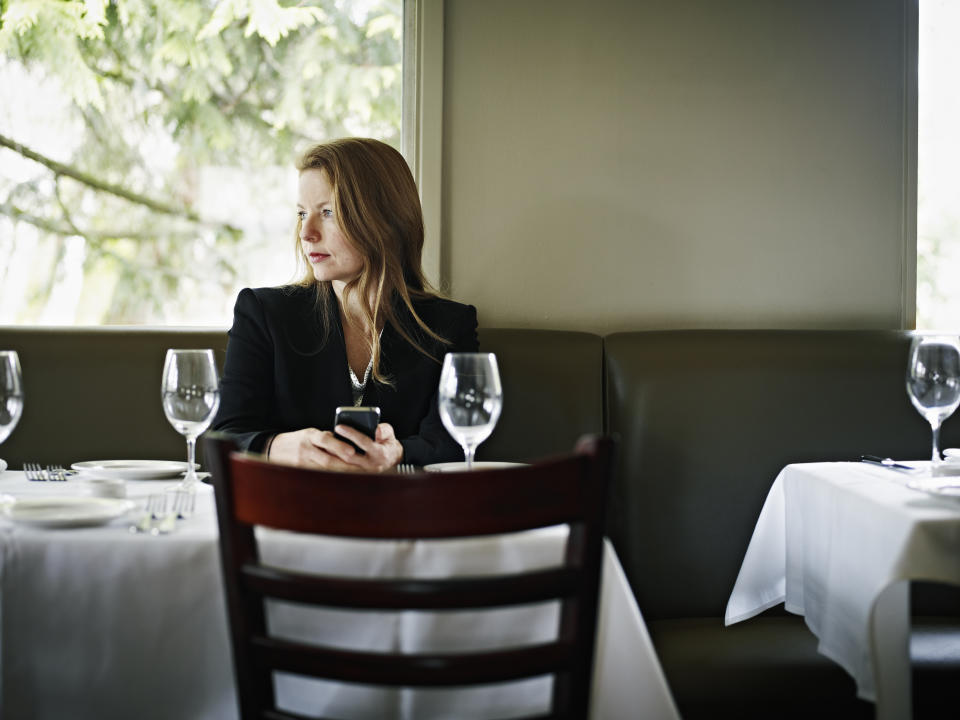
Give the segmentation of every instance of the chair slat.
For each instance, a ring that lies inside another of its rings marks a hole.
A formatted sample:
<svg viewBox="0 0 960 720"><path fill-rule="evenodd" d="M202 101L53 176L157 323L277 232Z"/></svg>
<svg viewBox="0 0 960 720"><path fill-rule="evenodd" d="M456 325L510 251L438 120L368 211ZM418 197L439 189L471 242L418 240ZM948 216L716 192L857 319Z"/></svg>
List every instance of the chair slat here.
<svg viewBox="0 0 960 720"><path fill-rule="evenodd" d="M255 636L250 641L256 663L273 670L348 682L394 686L431 687L454 686L505 682L572 670L574 658L574 645L560 641L501 650L455 654L392 654L344 650L336 648L319 647L271 637Z"/></svg>
<svg viewBox="0 0 960 720"><path fill-rule="evenodd" d="M267 709L261 713L259 717L263 720L343 720L339 718L335 719L324 716L305 716L287 711L283 711L271 709ZM583 720L583 718L575 717L565 713L549 713L549 714L533 716L524 716L521 718L503 718L500 720Z"/></svg>
<svg viewBox="0 0 960 720"><path fill-rule="evenodd" d="M246 564L240 570L244 588L266 597L329 607L393 610L466 609L526 604L573 597L579 592L582 581L581 571L571 568L561 568L491 577L427 579L400 579L386 580L316 576L259 565Z"/></svg>
<svg viewBox="0 0 960 720"><path fill-rule="evenodd" d="M234 456L234 509L238 522L306 533L322 533L336 536L375 539L438 539L503 534L573 522L581 518L587 500L581 480L587 459L575 457L534 466L474 471L470 473L358 474L347 483L341 473L305 473L302 469L267 463L250 456Z"/></svg>

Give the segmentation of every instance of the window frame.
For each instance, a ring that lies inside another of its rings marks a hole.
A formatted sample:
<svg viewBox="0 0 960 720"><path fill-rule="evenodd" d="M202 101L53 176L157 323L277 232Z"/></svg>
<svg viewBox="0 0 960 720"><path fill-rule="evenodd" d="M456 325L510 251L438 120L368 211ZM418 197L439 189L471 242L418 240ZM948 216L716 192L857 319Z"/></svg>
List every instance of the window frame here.
<svg viewBox="0 0 960 720"><path fill-rule="evenodd" d="M444 23L444 0L404 0L403 7L404 26L401 137L401 151L409 163L419 190L424 220L425 238L422 266L428 281L436 287L442 287L444 279L442 272L442 186Z"/></svg>
<svg viewBox="0 0 960 720"><path fill-rule="evenodd" d="M918 66L919 56L919 0L906 0L903 4L904 19L903 26L903 85L904 89L902 166L904 175L902 184L903 188L901 239L901 293L900 328L908 330L916 329L917 320L918 220L917 216L918 196Z"/></svg>

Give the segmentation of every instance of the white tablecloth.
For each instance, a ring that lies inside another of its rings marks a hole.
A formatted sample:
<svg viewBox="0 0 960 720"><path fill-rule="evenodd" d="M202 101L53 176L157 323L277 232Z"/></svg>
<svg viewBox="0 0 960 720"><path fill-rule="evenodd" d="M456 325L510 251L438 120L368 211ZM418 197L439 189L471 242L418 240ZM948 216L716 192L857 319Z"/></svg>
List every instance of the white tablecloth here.
<svg viewBox="0 0 960 720"><path fill-rule="evenodd" d="M3 718L112 718L233 720L237 715L211 487L199 490L197 513L169 535L156 537L128 532L126 519L96 528L43 530L0 523L0 675ZM264 557L272 563L329 572L344 571L360 575L480 573L497 569L515 570L552 564L559 560L567 530L559 527L496 540L383 544L302 537L278 532L261 532ZM479 647L530 641L555 635L557 606L551 603L518 610L447 614L415 613L366 613L359 615L273 603L267 618L276 634L321 639L324 643L407 650L441 649L471 630ZM605 547L591 718L617 720L628 717L677 718L677 713L647 631L611 545ZM547 705L550 685L548 677L514 684L507 689L433 690L382 690L284 677L277 683L282 706L303 713L364 718L499 717ZM0 494L77 494L81 483L28 483L20 473L0 473ZM170 485L167 481L128 482L128 496L137 499ZM452 555L440 550L454 546Z"/></svg>
<svg viewBox="0 0 960 720"><path fill-rule="evenodd" d="M877 702L878 717L910 717L908 580L960 583L960 502L929 496L906 487L907 474L862 463L817 463L788 465L775 480L761 512L725 613L727 625L744 620L782 601L789 612L803 615L806 623L819 640L818 650L844 667L856 680L859 697Z"/></svg>

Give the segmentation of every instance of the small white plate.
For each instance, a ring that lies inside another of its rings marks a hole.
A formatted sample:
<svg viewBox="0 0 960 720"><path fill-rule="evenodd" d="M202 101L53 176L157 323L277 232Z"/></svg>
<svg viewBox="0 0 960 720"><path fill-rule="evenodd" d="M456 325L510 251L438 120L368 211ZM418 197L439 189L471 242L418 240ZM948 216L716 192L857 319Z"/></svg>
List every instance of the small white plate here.
<svg viewBox="0 0 960 720"><path fill-rule="evenodd" d="M960 448L948 448L943 450L944 461L950 463L960 463Z"/></svg>
<svg viewBox="0 0 960 720"><path fill-rule="evenodd" d="M435 472L452 472L463 471L467 469L467 464L463 461L455 462L437 463L424 466L424 471ZM475 461L472 465L472 469L479 470L498 469L516 467L527 465L527 463L487 461Z"/></svg>
<svg viewBox="0 0 960 720"><path fill-rule="evenodd" d="M916 479L912 480L907 483L908 488L919 491L938 498L960 501L960 483L955 484L947 483L938 483L935 481L927 478L922 480Z"/></svg>
<svg viewBox="0 0 960 720"><path fill-rule="evenodd" d="M152 479L168 479L177 477L187 472L187 462L148 460L101 460L72 463L71 468L81 473L80 479L90 478L143 480Z"/></svg>
<svg viewBox="0 0 960 720"><path fill-rule="evenodd" d="M60 496L14 498L10 496L1 496L0 501L0 512L8 519L15 523L44 528L60 528L83 527L102 525L122 516L136 506L134 501L111 498L94 497Z"/></svg>

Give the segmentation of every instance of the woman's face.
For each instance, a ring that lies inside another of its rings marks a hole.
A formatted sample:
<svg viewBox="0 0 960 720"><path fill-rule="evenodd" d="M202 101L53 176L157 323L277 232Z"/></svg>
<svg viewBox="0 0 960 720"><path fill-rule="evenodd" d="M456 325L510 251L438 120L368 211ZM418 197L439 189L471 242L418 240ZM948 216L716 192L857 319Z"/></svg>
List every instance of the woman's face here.
<svg viewBox="0 0 960 720"><path fill-rule="evenodd" d="M297 212L300 220L299 237L303 251L317 280L333 282L338 295L344 284L358 276L362 268L362 256L346 239L334 214L332 187L324 170L307 169L300 174Z"/></svg>

